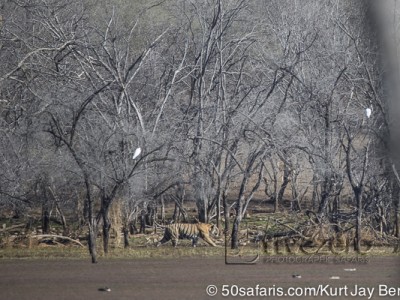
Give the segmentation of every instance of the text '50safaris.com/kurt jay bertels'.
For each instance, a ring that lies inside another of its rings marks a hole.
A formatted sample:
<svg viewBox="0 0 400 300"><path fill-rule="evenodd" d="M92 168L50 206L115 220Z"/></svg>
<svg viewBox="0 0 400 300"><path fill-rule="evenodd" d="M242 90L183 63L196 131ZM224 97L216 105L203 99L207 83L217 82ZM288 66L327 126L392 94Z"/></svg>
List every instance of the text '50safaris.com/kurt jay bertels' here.
<svg viewBox="0 0 400 300"><path fill-rule="evenodd" d="M338 286L333 286L329 284L320 284L314 287L284 287L276 285L262 285L258 284L253 286L245 286L224 284L219 286L213 285L207 286L206 291L207 295L212 297L218 295L225 297L308 297L364 297L367 299L372 299L375 297L392 297L396 298L400 297L400 287L391 286L384 284L380 284L376 286L348 285Z"/></svg>

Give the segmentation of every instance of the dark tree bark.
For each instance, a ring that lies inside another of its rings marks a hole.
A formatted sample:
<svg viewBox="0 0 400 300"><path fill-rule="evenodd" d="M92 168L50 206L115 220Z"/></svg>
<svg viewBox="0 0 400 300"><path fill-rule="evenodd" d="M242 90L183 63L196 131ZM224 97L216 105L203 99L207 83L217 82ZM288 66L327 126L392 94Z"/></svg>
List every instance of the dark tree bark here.
<svg viewBox="0 0 400 300"><path fill-rule="evenodd" d="M123 229L124 245L125 250L127 247L128 249L130 245L129 242L129 228L126 226L124 226Z"/></svg>
<svg viewBox="0 0 400 300"><path fill-rule="evenodd" d="M140 228L139 232L143 234L145 233L146 223L146 212L143 210L142 209L140 216Z"/></svg>
<svg viewBox="0 0 400 300"><path fill-rule="evenodd" d="M234 220L233 223L231 238L231 248L234 249L238 249L239 247L239 236L238 232L239 232L240 225L242 218L242 214L243 202L244 196L242 196L237 202L235 209L236 211L236 215Z"/></svg>
<svg viewBox="0 0 400 300"><path fill-rule="evenodd" d="M47 234L50 233L50 213L47 204L43 204L42 207L42 230L43 234Z"/></svg>
<svg viewBox="0 0 400 300"><path fill-rule="evenodd" d="M354 194L357 209L356 222L355 248L355 250L359 253L361 252L362 226L362 210L363 212L362 198L364 190L364 185L365 177L368 167L369 157L369 153L370 139L368 142L360 159L362 159L362 166L359 177L358 181L355 180L353 172L354 164L360 163L360 161L356 162L352 161L353 139L346 128L347 138L347 145L342 141L342 145L346 154L346 170L347 176Z"/></svg>
<svg viewBox="0 0 400 300"><path fill-rule="evenodd" d="M282 179L282 183L280 188L278 194L275 205L276 205L277 207L278 203L282 203L285 191L290 181L290 176L291 172L290 167L285 161L284 163L284 167Z"/></svg>
<svg viewBox="0 0 400 300"><path fill-rule="evenodd" d="M161 210L161 223L164 224L165 222L166 215L165 214L165 208L164 195L162 195L160 196Z"/></svg>
<svg viewBox="0 0 400 300"><path fill-rule="evenodd" d="M105 207L101 210L103 225L103 250L105 254L108 254L109 247L109 243L111 224L109 218L109 206L106 207Z"/></svg>
<svg viewBox="0 0 400 300"><path fill-rule="evenodd" d="M240 224L249 203L259 186L263 176L263 166L261 162L257 165L255 162L263 156L265 149L263 144L259 149L250 154L248 158L246 168L243 172L243 176L235 207L236 215L233 223L232 232L231 248L236 250L239 246L239 236L238 236ZM257 168L257 166L260 166L260 170L258 175L258 179L257 181L248 195L246 193L248 186L249 180L252 174L253 170Z"/></svg>

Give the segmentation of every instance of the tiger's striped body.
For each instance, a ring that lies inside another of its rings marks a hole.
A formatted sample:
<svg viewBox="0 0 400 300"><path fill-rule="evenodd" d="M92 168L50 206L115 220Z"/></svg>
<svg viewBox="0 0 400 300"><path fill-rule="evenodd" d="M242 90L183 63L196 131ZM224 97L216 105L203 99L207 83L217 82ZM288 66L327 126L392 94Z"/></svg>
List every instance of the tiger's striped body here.
<svg viewBox="0 0 400 300"><path fill-rule="evenodd" d="M210 245L215 247L217 245L210 239L209 233L213 230L215 225L203 223L188 224L182 223L169 224L171 225L161 226L165 229L163 238L157 243L157 247L171 240L174 247L176 247L179 239L188 239L192 240L192 246L196 247L197 242L199 237L200 237L206 242Z"/></svg>

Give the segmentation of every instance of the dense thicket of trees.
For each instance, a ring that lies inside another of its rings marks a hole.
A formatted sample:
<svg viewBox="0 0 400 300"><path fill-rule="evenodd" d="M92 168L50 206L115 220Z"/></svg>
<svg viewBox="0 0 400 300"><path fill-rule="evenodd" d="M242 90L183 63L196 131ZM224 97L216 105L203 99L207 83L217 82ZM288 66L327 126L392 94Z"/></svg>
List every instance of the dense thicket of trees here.
<svg viewBox="0 0 400 300"><path fill-rule="evenodd" d="M102 225L103 247L107 253L110 226L109 213L112 202L121 202L124 233L128 233L129 222L152 203L158 203L166 198L174 199L180 212L186 217L183 201L187 194L196 202L198 220L205 222L215 219L219 227L224 216L226 230L232 231L232 248L238 247L237 233L249 203L257 193L274 203L274 211L281 209L283 198L291 201L290 210L314 210L322 220L336 221L339 214L346 210L353 217L359 243L363 220L386 234L399 235L399 167L396 152L398 132L394 84L399 76L397 67L389 70L397 61L399 41L392 39L398 27L398 11L394 1L388 9L377 10L367 1L246 1L242 0L172 1L7 0L2 2L0 14L0 131L0 208L21 216L30 210L40 208L44 217L55 207L63 217L63 211L73 209L75 219L88 225L91 260L96 261L96 235ZM387 26L395 28L379 39L379 35ZM133 160L132 155L139 146L142 154ZM231 208L234 212L233 224L228 223ZM377 12L391 15L382 19L377 17ZM67 232L69 220L64 218L63 224Z"/></svg>

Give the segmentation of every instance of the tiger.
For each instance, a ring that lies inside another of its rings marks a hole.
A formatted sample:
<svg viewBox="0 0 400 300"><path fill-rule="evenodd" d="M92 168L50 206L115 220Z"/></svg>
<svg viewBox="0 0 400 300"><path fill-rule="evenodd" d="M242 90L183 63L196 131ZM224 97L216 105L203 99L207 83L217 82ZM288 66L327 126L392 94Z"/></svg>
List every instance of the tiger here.
<svg viewBox="0 0 400 300"><path fill-rule="evenodd" d="M181 223L177 223L163 226L159 225L160 227L165 229L163 238L157 243L157 247L171 240L174 247L176 247L179 239L188 239L192 240L192 246L196 248L199 236L206 242L210 245L215 247L217 246L211 239L209 235L210 232L214 233L217 229L216 225L204 223L199 222L194 224Z"/></svg>

